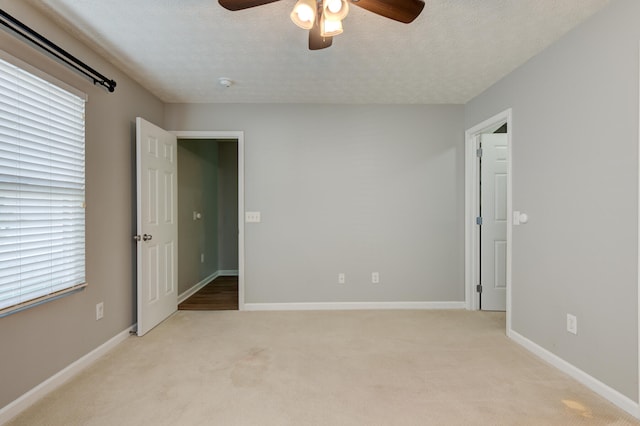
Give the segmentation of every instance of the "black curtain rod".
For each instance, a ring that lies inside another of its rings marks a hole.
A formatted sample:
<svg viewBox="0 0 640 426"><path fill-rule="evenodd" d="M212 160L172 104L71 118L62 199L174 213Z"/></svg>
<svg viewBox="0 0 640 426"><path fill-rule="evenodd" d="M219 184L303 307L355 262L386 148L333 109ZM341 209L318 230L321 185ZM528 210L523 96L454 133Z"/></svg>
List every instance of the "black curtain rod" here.
<svg viewBox="0 0 640 426"><path fill-rule="evenodd" d="M106 77L75 57L46 38L5 12L4 10L0 9L0 23L27 41L33 44L85 76L92 80L94 84L98 84L104 86L109 92L113 92L116 86L116 82Z"/></svg>

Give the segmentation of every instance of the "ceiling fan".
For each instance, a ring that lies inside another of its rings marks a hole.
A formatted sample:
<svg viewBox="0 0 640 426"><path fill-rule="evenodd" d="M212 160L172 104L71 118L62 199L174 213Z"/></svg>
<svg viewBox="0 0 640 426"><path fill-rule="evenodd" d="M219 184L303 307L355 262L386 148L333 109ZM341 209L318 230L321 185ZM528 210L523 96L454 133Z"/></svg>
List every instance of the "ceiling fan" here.
<svg viewBox="0 0 640 426"><path fill-rule="evenodd" d="M333 36L343 33L342 21L349 11L349 3L384 17L407 24L413 21L423 10L425 3L421 0L298 0L290 16L293 22L300 27L309 31L309 50L318 50L331 46ZM272 3L281 0L218 0L221 6L231 11L236 11Z"/></svg>

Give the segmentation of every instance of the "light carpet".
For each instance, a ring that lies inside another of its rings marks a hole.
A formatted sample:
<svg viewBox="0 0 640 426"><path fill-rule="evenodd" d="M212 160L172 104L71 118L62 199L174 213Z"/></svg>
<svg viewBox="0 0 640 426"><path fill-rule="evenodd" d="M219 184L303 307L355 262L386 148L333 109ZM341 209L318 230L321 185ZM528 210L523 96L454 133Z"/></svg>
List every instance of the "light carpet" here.
<svg viewBox="0 0 640 426"><path fill-rule="evenodd" d="M13 425L426 425L631 425L639 422L577 382L532 355L505 337L505 316L501 313L457 311L386 311L224 312L180 311L143 337L131 337L62 387L54 391L9 423Z"/></svg>

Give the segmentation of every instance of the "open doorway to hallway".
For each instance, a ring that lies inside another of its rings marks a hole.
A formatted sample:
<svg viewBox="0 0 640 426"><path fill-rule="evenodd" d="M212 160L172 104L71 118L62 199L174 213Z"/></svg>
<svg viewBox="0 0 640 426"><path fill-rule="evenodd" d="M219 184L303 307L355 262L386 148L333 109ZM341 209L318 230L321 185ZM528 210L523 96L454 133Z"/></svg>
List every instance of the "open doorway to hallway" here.
<svg viewBox="0 0 640 426"><path fill-rule="evenodd" d="M507 152L508 136L506 122L496 130L490 129L485 133L479 134L477 154L479 170L477 188L479 194L478 199L478 214L476 222L479 237L478 246L479 283L476 287L479 299L479 310L506 311L506 300L507 204L506 200L507 190L507 173L508 163Z"/></svg>
<svg viewBox="0 0 640 426"><path fill-rule="evenodd" d="M465 271L467 308L471 310L498 310L507 312L507 323L510 324L511 260L512 241L511 237L512 215L512 166L511 162L512 132L511 110L507 110L467 130L465 141L465 178Z"/></svg>
<svg viewBox="0 0 640 426"><path fill-rule="evenodd" d="M184 139L178 138L178 230L179 238L178 271L179 302L178 310L238 310L238 277L239 273L238 226L238 141L234 139Z"/></svg>

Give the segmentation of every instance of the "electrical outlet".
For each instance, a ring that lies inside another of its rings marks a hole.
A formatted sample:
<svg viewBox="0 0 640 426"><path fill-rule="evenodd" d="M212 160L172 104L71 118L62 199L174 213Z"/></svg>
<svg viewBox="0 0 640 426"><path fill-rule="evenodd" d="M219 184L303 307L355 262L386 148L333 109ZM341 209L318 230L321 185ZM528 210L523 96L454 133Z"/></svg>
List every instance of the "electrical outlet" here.
<svg viewBox="0 0 640 426"><path fill-rule="evenodd" d="M371 278L371 282L375 284L379 283L380 282L379 273L377 272L372 272Z"/></svg>
<svg viewBox="0 0 640 426"><path fill-rule="evenodd" d="M205 256L203 252L200 256L200 261L201 263L205 263Z"/></svg>
<svg viewBox="0 0 640 426"><path fill-rule="evenodd" d="M577 335L577 317L571 314L567 314L567 331L570 333Z"/></svg>
<svg viewBox="0 0 640 426"><path fill-rule="evenodd" d="M346 277L344 273L339 273L338 276L338 283L341 284L345 284L346 280Z"/></svg>
<svg viewBox="0 0 640 426"><path fill-rule="evenodd" d="M96 320L99 320L103 318L104 314L104 303L102 302L98 302L100 303L96 304Z"/></svg>

